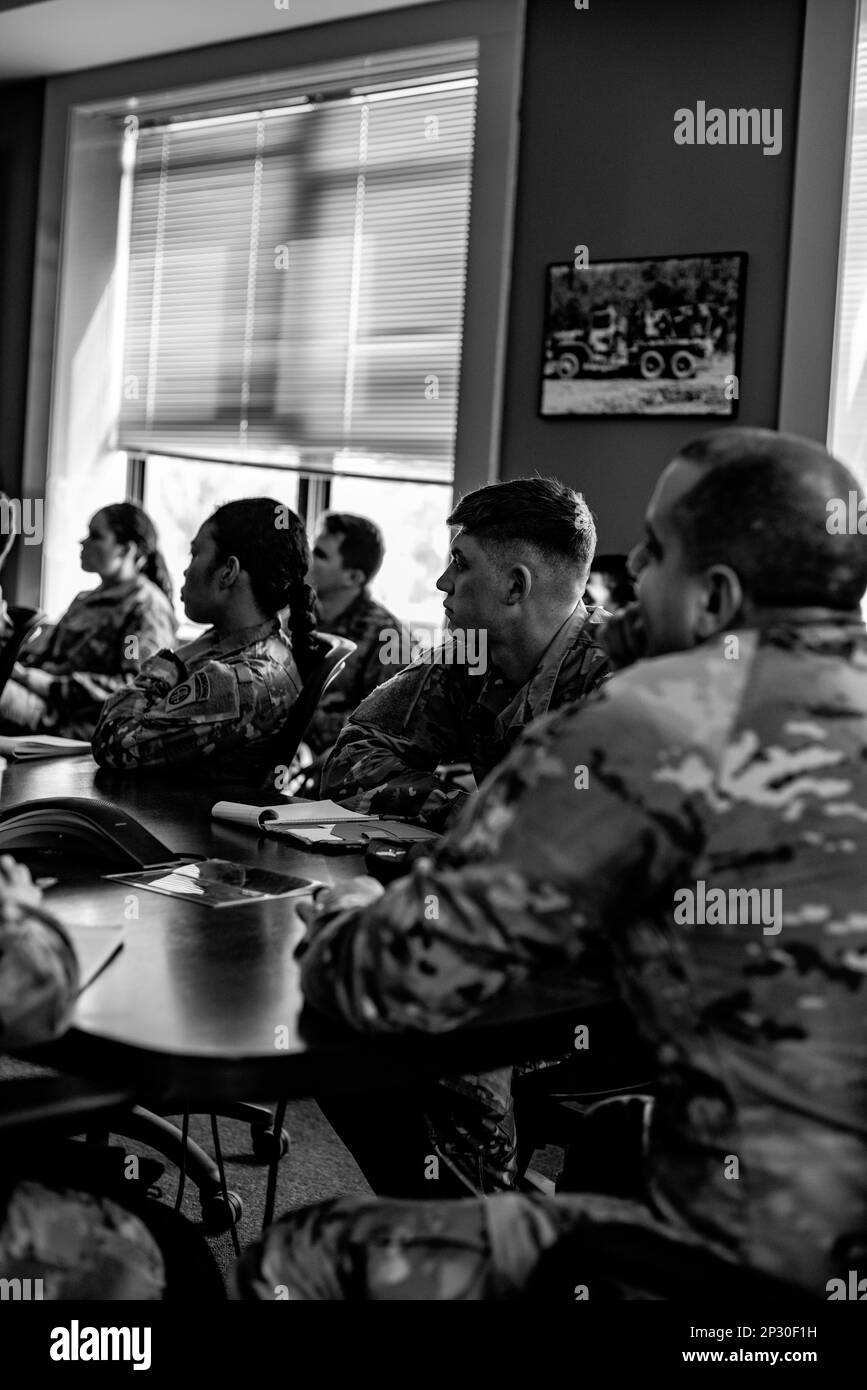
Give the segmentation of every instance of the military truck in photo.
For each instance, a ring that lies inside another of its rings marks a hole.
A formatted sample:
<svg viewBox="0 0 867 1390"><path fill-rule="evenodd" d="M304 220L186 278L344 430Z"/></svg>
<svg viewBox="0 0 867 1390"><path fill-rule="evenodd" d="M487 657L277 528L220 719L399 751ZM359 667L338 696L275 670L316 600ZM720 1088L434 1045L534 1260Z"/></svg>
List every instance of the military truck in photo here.
<svg viewBox="0 0 867 1390"><path fill-rule="evenodd" d="M568 380L595 372L636 374L648 382L667 377L680 381L691 379L700 363L710 358L714 349L711 313L707 305L681 305L673 309L639 309L629 318L610 305L591 312L588 327L552 332L546 342L546 374Z"/></svg>

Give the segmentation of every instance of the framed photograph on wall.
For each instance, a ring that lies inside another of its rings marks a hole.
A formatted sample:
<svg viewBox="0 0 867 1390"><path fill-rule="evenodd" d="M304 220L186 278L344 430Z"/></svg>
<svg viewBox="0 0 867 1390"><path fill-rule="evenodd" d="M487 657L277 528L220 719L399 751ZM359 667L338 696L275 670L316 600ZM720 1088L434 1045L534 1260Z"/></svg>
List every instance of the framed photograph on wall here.
<svg viewBox="0 0 867 1390"><path fill-rule="evenodd" d="M737 252L594 262L579 268L570 263L548 265L544 348L539 409L542 416L706 416L735 418L740 394L740 355L747 254Z"/></svg>

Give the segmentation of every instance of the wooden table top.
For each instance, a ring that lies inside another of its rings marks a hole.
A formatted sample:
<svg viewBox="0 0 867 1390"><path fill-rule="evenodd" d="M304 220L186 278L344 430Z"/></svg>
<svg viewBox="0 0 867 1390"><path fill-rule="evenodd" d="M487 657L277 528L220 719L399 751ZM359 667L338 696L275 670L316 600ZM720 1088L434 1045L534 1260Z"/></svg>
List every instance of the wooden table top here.
<svg viewBox="0 0 867 1390"><path fill-rule="evenodd" d="M133 1085L143 1103L181 1098L194 1109L220 1099L311 1095L323 1091L402 1084L418 1075L485 1069L515 1060L561 1054L569 1049L580 1014L573 989L554 979L511 994L475 1025L435 1037L407 1035L366 1037L324 1019L303 1006L294 951L304 929L291 898L217 910L104 880L105 867L83 857L57 860L28 851L18 854L37 874L56 874L58 885L45 891L45 905L77 932L122 923L124 948L80 997L72 1029L58 1042L29 1054L63 1071ZM220 785L201 785L192 778L105 772L87 756L7 767L0 798L2 809L41 798L97 796L115 803L164 842L172 853L219 857L336 884L364 870L360 855L311 854L246 829L210 820L210 807L220 798L263 804L280 799Z"/></svg>

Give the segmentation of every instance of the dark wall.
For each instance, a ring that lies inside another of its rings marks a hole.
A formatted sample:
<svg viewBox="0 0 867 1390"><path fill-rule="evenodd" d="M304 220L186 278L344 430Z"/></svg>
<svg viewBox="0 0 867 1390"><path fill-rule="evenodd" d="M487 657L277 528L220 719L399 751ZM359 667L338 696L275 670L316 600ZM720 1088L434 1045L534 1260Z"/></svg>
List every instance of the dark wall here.
<svg viewBox="0 0 867 1390"><path fill-rule="evenodd" d="M640 531L645 503L662 466L684 441L722 422L711 419L540 418L537 413L547 263L571 261L573 246L586 243L591 260L710 251L745 251L749 254L738 424L776 426L804 11L803 0L628 0L591 0L590 9L578 12L567 0L529 0L522 107L522 127L502 441L503 478L547 470L583 489L598 519L601 550L626 551ZM773 157L752 146L677 146L673 138L675 109L695 106L700 99L709 106L782 108L782 151Z"/></svg>
<svg viewBox="0 0 867 1390"><path fill-rule="evenodd" d="M19 496L25 423L27 372L44 90L45 84L42 80L9 84L0 87L0 485L12 496ZM14 583L15 554L13 550L4 580L9 591Z"/></svg>

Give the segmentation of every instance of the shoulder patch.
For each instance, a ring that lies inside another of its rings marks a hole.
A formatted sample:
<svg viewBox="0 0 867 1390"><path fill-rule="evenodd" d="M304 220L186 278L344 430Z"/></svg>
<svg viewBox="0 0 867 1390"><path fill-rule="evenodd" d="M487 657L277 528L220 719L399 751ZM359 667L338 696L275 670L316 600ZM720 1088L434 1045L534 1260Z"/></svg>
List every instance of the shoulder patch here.
<svg viewBox="0 0 867 1390"><path fill-rule="evenodd" d="M187 704L209 699L210 685L207 675L203 672L196 672L192 678L174 688L167 696L166 703L169 708L176 708Z"/></svg>

